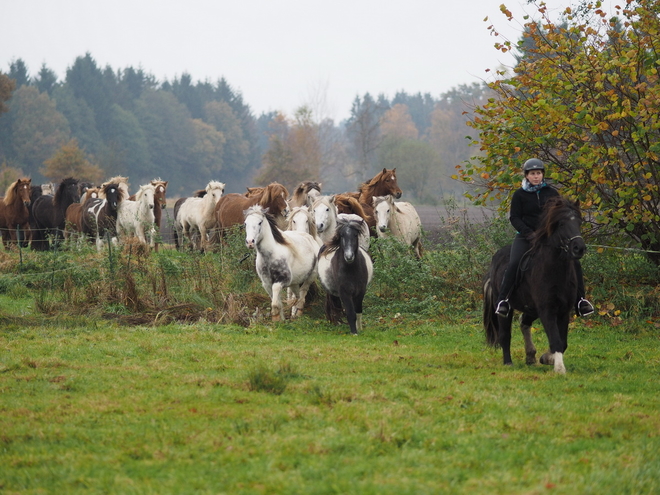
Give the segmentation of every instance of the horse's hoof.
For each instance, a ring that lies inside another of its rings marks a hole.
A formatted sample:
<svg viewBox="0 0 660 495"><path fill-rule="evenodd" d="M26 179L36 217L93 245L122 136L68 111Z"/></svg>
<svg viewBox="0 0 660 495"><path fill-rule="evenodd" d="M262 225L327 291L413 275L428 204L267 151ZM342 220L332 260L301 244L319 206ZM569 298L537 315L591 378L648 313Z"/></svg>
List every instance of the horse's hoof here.
<svg viewBox="0 0 660 495"><path fill-rule="evenodd" d="M513 363L511 362L506 362L508 363L504 363L504 366L512 367L513 365Z"/></svg>
<svg viewBox="0 0 660 495"><path fill-rule="evenodd" d="M540 363L544 365L554 365L554 357L549 353L544 353L540 358Z"/></svg>
<svg viewBox="0 0 660 495"><path fill-rule="evenodd" d="M532 365L536 365L537 363L535 356L530 356L526 358L526 364L531 366Z"/></svg>

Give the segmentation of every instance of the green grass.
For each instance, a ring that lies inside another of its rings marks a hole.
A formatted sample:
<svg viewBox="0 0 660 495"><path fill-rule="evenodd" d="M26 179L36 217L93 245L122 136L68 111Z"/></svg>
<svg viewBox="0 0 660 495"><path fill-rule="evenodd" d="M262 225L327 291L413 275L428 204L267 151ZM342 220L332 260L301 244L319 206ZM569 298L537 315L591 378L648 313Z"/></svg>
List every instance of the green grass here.
<svg viewBox="0 0 660 495"><path fill-rule="evenodd" d="M485 348L478 318L474 312L459 324L365 310L365 332L356 338L348 335L346 327L332 327L322 319L305 316L300 321L247 327L209 324L132 327L72 316L60 323L38 315L4 317L0 339L0 493L483 493L635 494L660 492L660 333L652 323L631 323L623 330L602 320L573 322L565 361L569 373L557 376L550 367L525 367L521 335L514 336L514 367L502 367L500 351ZM545 335L537 329L534 336L539 351L546 347Z"/></svg>

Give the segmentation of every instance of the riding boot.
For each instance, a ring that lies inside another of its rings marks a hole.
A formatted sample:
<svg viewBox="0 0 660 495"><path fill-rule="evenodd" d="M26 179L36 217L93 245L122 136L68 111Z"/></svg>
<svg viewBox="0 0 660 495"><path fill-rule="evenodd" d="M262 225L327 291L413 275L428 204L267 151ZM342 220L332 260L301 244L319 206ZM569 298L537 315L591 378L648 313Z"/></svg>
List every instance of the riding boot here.
<svg viewBox="0 0 660 495"><path fill-rule="evenodd" d="M505 272L500 288L498 297L498 301L496 305L495 313L500 316L507 317L511 308L508 300L513 288L514 282L515 282L516 270L508 267Z"/></svg>
<svg viewBox="0 0 660 495"><path fill-rule="evenodd" d="M585 289L582 267L578 259L575 262L575 268L577 279L577 300L575 306L575 310L577 315L582 317L590 315L594 312L594 307L589 301L585 299L586 290Z"/></svg>

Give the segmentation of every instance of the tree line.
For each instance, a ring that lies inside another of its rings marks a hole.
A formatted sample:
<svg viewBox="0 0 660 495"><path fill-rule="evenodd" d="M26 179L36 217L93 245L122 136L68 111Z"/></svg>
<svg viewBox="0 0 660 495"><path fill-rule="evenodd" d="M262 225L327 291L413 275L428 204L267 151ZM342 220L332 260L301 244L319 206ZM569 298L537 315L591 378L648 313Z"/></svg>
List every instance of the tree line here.
<svg viewBox="0 0 660 495"><path fill-rule="evenodd" d="M187 195L214 179L227 183L227 191L242 192L247 187L277 181L291 188L304 179L321 181L325 192L348 192L383 168L397 168L399 181L411 201L437 204L445 195L462 193L464 185L450 178L456 165L469 157L470 151L465 135L468 106L484 102L489 89L480 84L463 85L441 95L397 93L394 97L364 95L355 97L348 120L337 123L321 116L319 111L303 103L292 116L274 112L255 116L244 97L223 78L215 82L193 81L189 73L162 83L142 69L100 67L89 53L76 58L61 81L44 63L35 76L21 59L10 61L8 72L0 74L0 190L19 176L30 176L34 182L58 181L69 174L95 183L114 175L127 175L135 186L157 177L168 180L171 195Z"/></svg>

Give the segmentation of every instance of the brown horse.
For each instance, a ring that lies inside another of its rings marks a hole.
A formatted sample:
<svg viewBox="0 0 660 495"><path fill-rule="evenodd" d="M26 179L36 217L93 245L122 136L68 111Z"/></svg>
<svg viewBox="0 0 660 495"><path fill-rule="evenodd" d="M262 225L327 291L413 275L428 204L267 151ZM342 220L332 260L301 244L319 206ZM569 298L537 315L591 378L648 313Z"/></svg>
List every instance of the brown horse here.
<svg viewBox="0 0 660 495"><path fill-rule="evenodd" d="M286 217L288 213L288 206L287 199L289 195L288 190L281 184L274 182L263 188L261 192L246 198L244 194L232 193L223 196L216 205L215 211L217 223L221 236L222 231L235 225L241 225L244 221L244 211L250 207L256 205L260 205L263 209L268 208L268 212L275 217L278 227L283 231L286 226Z"/></svg>
<svg viewBox="0 0 660 495"><path fill-rule="evenodd" d="M358 192L340 194L335 196L335 203L337 207L338 213L351 213L359 215L366 221L372 237L376 237L376 219L373 208L373 197L391 195L397 199L401 197L402 192L397 183L396 168L389 170L384 167L381 172L368 181L360 184ZM359 208L355 203L351 198L355 199L359 204Z"/></svg>
<svg viewBox="0 0 660 495"><path fill-rule="evenodd" d="M67 241L71 235L75 233L82 233L82 208L84 203L91 198L99 198L100 189L95 187L88 187L81 198L80 202L72 203L67 209L65 213L65 224L64 237Z"/></svg>
<svg viewBox="0 0 660 495"><path fill-rule="evenodd" d="M8 187L4 198L0 198L0 230L5 247L8 248L10 243L20 242L26 239L29 232L29 212L28 208L31 202L30 196L31 192L31 179L23 178L15 181Z"/></svg>

